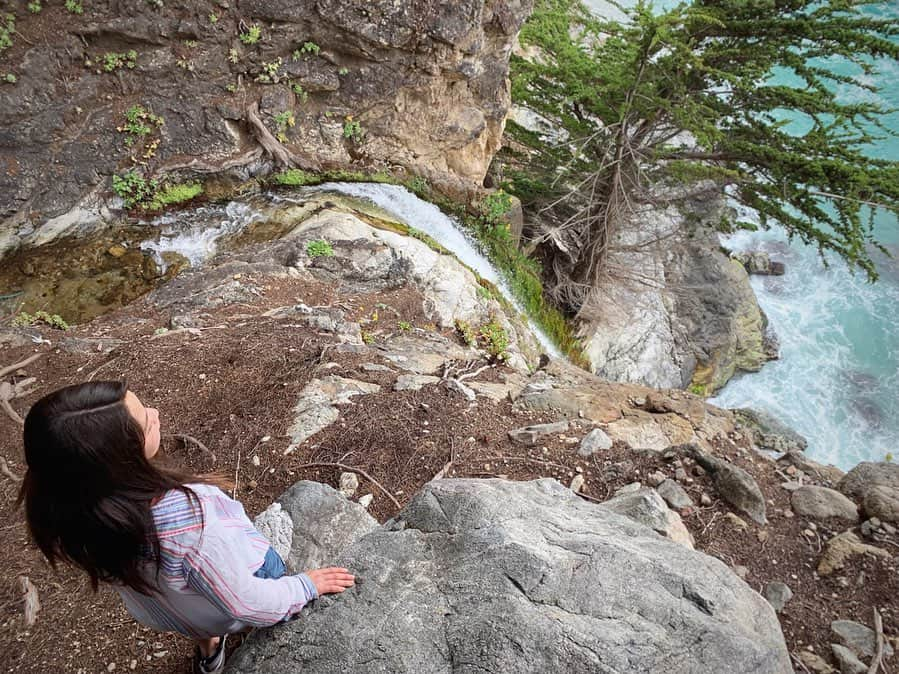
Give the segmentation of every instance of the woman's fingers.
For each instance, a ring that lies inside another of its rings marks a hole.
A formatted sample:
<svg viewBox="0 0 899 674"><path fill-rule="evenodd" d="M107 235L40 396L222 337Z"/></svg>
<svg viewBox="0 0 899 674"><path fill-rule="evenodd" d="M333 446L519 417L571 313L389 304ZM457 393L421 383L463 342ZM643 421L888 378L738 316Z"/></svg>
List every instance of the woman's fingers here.
<svg viewBox="0 0 899 674"><path fill-rule="evenodd" d="M314 583L319 594L337 593L341 592L355 584L355 578L348 570L340 567L329 567L325 568L308 571L306 573Z"/></svg>

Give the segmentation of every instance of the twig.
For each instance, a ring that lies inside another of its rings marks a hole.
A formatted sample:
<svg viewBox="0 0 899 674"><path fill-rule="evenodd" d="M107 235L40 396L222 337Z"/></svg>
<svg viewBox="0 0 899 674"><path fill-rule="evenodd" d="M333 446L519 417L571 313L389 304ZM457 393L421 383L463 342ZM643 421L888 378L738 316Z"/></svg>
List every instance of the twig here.
<svg viewBox="0 0 899 674"><path fill-rule="evenodd" d="M43 356L43 353L37 353L17 363L1 368L0 369L0 378L2 378L8 374L24 367L30 364Z"/></svg>
<svg viewBox="0 0 899 674"><path fill-rule="evenodd" d="M456 379L460 381L471 378L475 377L485 370L490 369L495 366L489 364L484 366L473 372L465 374L459 375Z"/></svg>
<svg viewBox="0 0 899 674"><path fill-rule="evenodd" d="M29 628L35 624L38 613L41 607L38 595L37 589L27 576L19 576L18 581L19 588L23 595L25 624Z"/></svg>
<svg viewBox="0 0 899 674"><path fill-rule="evenodd" d="M13 421L18 424L24 426L24 421L12 407L9 402L6 398L0 398L0 406Z"/></svg>
<svg viewBox="0 0 899 674"><path fill-rule="evenodd" d="M871 662L868 670L868 674L875 674L882 665L882 661L884 648L884 636L882 619L880 614L876 607L874 607L874 621L876 637L876 649L875 654Z"/></svg>
<svg viewBox="0 0 899 674"><path fill-rule="evenodd" d="M568 470L568 467L558 463L525 457L491 457L490 461L518 461L534 463L558 468Z"/></svg>
<svg viewBox="0 0 899 674"><path fill-rule="evenodd" d="M447 475L452 465L452 460L450 460L432 477L430 481L434 481L442 479Z"/></svg>
<svg viewBox="0 0 899 674"><path fill-rule="evenodd" d="M232 498L237 499L237 497L239 486L239 474L241 459L241 451L238 446L238 451L235 472L234 487L232 493Z"/></svg>
<svg viewBox="0 0 899 674"><path fill-rule="evenodd" d="M103 363L91 372L87 377L87 381L92 381L94 376L95 376L104 368L116 360L118 358L117 356Z"/></svg>
<svg viewBox="0 0 899 674"><path fill-rule="evenodd" d="M21 482L22 478L17 475L11 470L5 457L0 457L0 472L14 482Z"/></svg>
<svg viewBox="0 0 899 674"><path fill-rule="evenodd" d="M588 501L596 503L603 503L603 501L599 499L580 492L575 492L577 496L578 496Z"/></svg>
<svg viewBox="0 0 899 674"><path fill-rule="evenodd" d="M341 463L316 462L301 465L296 468L298 470L306 468L323 467L339 468L344 470L358 473L380 489L393 503L399 509L401 509L401 505L393 495L382 485L365 471L361 469L352 467Z"/></svg>
<svg viewBox="0 0 899 674"><path fill-rule="evenodd" d="M216 463L216 455L199 440L192 436L184 434L168 434L163 437L178 439L186 444L191 443L197 446L202 451L209 456L212 462Z"/></svg>

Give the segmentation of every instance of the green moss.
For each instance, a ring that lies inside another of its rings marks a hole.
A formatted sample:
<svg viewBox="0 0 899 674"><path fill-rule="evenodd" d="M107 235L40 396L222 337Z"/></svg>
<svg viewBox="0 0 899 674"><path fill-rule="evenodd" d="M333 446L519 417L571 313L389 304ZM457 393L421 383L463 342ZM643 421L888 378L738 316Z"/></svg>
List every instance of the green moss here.
<svg viewBox="0 0 899 674"><path fill-rule="evenodd" d="M150 210L161 210L167 206L186 202L195 198L203 193L203 186L199 183L175 183L173 184L166 184L156 192L152 199L145 207Z"/></svg>
<svg viewBox="0 0 899 674"><path fill-rule="evenodd" d="M254 45L260 41L262 34L260 26L256 24L253 24L240 32L239 38L242 43L246 45Z"/></svg>
<svg viewBox="0 0 899 674"><path fill-rule="evenodd" d="M272 183L283 186L303 186L320 184L322 181L321 177L316 174L296 169L291 169L272 175L269 180Z"/></svg>
<svg viewBox="0 0 899 674"><path fill-rule="evenodd" d="M313 258L318 257L330 257L334 256L334 251L332 246L329 241L323 239L321 240L312 240L306 243L306 251L309 256Z"/></svg>
<svg viewBox="0 0 899 674"><path fill-rule="evenodd" d="M70 327L66 321L57 314L50 314L45 311L38 311L33 314L22 312L13 319L12 325L16 327L26 327L41 323L53 328L65 331Z"/></svg>

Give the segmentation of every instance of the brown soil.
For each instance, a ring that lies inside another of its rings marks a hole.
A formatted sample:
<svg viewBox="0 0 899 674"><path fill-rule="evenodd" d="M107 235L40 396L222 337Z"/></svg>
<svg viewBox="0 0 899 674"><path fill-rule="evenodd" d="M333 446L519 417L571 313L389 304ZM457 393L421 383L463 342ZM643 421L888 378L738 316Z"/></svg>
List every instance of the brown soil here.
<svg viewBox="0 0 899 674"><path fill-rule="evenodd" d="M45 355L23 374L39 378L36 394L12 404L21 415L40 396L60 386L89 379L124 378L146 403L159 407L164 433L188 434L200 440L215 453L215 461L191 444L164 437L165 460L197 472L220 471L236 481L236 494L253 516L299 478L336 485L339 469L303 467L311 463L340 462L366 471L402 504L451 461L448 476L501 477L522 480L551 476L567 484L578 471L585 475L584 498L603 501L622 485L642 479L656 469L673 477L675 465L658 455L639 454L620 444L590 460L580 459L573 443L586 432L576 424L567 436L554 436L544 446L526 447L509 442L508 429L556 419L552 414L517 412L509 402L495 403L479 397L476 408L438 384L415 392L392 392L395 373L369 372L360 367L363 362L383 362L373 355L351 355L324 348L330 339L282 320L259 319L258 314L270 308L302 301L311 305L340 305L354 320L367 319L364 330L378 340L400 331L400 320L424 329L420 297L408 288L342 298L334 288L292 280L270 282L258 305L228 306L214 310L211 320L200 336L182 332L154 338L154 331L169 320L142 302L72 331L71 336L100 336L122 338L127 344L110 355L67 353L54 347L62 333L47 329L42 334L54 344L11 349L0 358L0 367L39 351ZM6 556L0 578L0 647L2 670L10 672L102 672L115 662L115 671L188 672L192 646L180 637L155 633L132 622L111 589L92 595L84 575L69 569L51 570L28 540L21 511L14 508L17 484L0 476L0 544ZM684 486L698 505L702 492L712 495L712 504L681 513L699 548L729 564L748 567L747 583L760 592L768 581L786 581L795 595L780 617L790 652L809 646L829 660L829 621L842 617L872 625L871 606L880 607L887 635L895 635L899 626L899 576L894 563L862 558L831 578L818 579L814 573L822 540L843 529L820 524L812 539L802 533L809 524L790 512L788 495L773 463L728 443L718 451L754 474L769 501L769 526L762 528L748 521L747 531L738 531L724 516L730 509L717 498L707 476L687 461L692 481ZM342 419L285 457L286 433L297 396L313 375L326 372L383 384L382 393L355 398L355 404L342 407ZM19 426L0 413L0 453L17 475L24 472ZM35 625L26 630L15 580L26 574L39 589L42 607ZM358 494L373 493L372 513L382 522L397 510L380 489L361 478ZM499 372L491 370L479 379L495 378ZM895 538L886 547L899 547Z"/></svg>

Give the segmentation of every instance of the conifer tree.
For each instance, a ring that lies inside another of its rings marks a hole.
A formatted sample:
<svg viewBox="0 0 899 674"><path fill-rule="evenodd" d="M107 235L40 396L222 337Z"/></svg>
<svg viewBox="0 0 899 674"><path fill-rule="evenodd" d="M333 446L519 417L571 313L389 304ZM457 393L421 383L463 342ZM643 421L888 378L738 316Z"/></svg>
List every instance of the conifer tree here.
<svg viewBox="0 0 899 674"><path fill-rule="evenodd" d="M662 183L714 184L757 212L762 226L781 225L789 235L817 246L822 254L833 251L874 280L877 274L872 258L874 212L883 208L896 213L899 193L899 162L869 156L865 150L878 134L892 133L881 125L882 110L875 102L843 100L834 94L840 84L873 91L868 79L839 74L831 65L847 61L862 76L874 73L877 59L899 59L899 24L864 13L865 4L854 0L696 0L661 13L640 1L622 22L597 19L577 0L540 0L520 36L525 57L513 57L513 99L548 119L565 137L553 144L510 123L510 134L531 148L519 168L511 167L511 190L556 217L552 234L542 242L544 256L550 260L556 298L574 312L580 309L591 288L601 280L610 243L636 203L654 199L650 186Z"/></svg>

